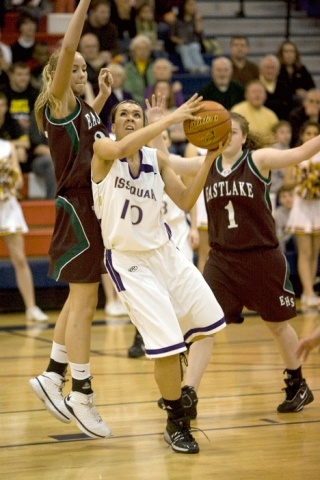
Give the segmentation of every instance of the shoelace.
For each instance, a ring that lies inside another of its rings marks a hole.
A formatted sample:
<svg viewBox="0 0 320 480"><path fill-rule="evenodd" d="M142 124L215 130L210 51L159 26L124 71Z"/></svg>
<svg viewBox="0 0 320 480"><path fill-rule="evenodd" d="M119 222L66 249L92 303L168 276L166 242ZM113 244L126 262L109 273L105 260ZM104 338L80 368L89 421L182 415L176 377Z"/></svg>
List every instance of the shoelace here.
<svg viewBox="0 0 320 480"><path fill-rule="evenodd" d="M87 407L88 411L89 409L91 414L92 415L98 423L103 422L103 421L96 408L93 402L93 397L92 397L87 400L87 401L82 403L83 405Z"/></svg>
<svg viewBox="0 0 320 480"><path fill-rule="evenodd" d="M184 353L180 353L179 356L180 363L180 367L181 381L183 381L184 377L184 371L183 364L186 367L188 367L188 361L187 357Z"/></svg>
<svg viewBox="0 0 320 480"><path fill-rule="evenodd" d="M195 441L194 437L192 436L192 432L201 432L207 439L210 442L209 438L204 431L196 427L194 427L190 429L184 424L180 426L180 430L174 433L172 437L173 437L171 442L168 446L168 448L175 444L180 440L185 440L191 442L191 441Z"/></svg>

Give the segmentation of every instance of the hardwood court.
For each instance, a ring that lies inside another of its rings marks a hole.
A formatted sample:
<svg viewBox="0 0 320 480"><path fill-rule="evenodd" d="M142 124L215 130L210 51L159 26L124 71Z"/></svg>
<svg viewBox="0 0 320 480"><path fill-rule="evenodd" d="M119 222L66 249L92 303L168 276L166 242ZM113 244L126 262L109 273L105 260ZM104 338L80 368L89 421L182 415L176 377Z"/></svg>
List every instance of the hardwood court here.
<svg viewBox="0 0 320 480"><path fill-rule="evenodd" d="M0 314L1 398L1 435L0 446L1 478L8 480L99 480L103 479L158 480L189 480L208 479L231 480L318 480L320 476L319 448L320 412L320 352L314 350L304 367L304 374L315 396L315 401L301 412L293 414L277 414L276 407L283 399L282 362L267 329L256 316L248 316L243 325L234 325L217 334L212 358L199 392L198 420L193 425L203 431L193 433L200 445L200 453L196 455L175 454L162 439L166 415L157 406L158 392L153 376L153 362L146 359L127 359L127 349L133 339L133 326L125 319L105 322L103 313L100 309L96 314L92 337L92 372L98 410L112 430L114 437L102 440L92 440L81 433L74 423L68 425L61 423L49 414L32 392L28 383L30 377L41 372L46 368L50 352L52 328L58 313L50 312L50 324L48 328L25 324L24 316L20 314ZM299 316L293 323L301 336L313 330L319 322L319 315L309 312ZM65 392L69 391L71 383L66 383Z"/></svg>

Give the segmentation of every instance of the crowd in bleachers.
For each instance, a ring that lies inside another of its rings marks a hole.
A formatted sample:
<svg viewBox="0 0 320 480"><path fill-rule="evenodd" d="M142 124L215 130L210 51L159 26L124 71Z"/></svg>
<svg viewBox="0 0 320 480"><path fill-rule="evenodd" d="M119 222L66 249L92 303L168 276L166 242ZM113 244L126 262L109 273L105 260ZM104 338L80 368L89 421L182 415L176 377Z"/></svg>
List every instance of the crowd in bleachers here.
<svg viewBox="0 0 320 480"><path fill-rule="evenodd" d="M204 32L200 13L195 0L183 0L155 2L151 0L92 0L88 16L83 29L79 49L87 62L88 80L86 98L89 104L97 93L99 69L109 65L117 77L111 98L102 112L103 121L109 125L111 106L125 98L133 98L144 106L145 99L154 91L155 85L159 80L168 81L169 109L179 105L196 90L207 99L217 101L229 109L235 108L247 114L255 125L265 123L269 131L280 120L288 120L292 125L293 132L291 146L295 145L299 136L299 129L306 120L319 121L320 95L310 73L302 63L297 45L289 41L282 42L277 52L271 52L262 59L259 65L249 60L250 48L248 37L236 35L230 39L230 49L217 57L206 52L205 41L210 36L210 32ZM42 70L53 50L59 47L59 42L55 45L36 40L40 17L50 12L73 12L77 4L77 0L12 0L4 3L2 27L5 28L5 12L16 12L16 39L10 44L0 43L0 89L6 96L8 103L7 117L11 116L21 127L21 136L27 136L34 102L41 85ZM31 171L35 155L34 148L19 155L24 171ZM172 149L181 152L186 140L180 136L173 143ZM260 90L260 100L254 100L252 80L256 81L254 91ZM159 77L157 71L161 66L169 72ZM176 81L181 73L185 73L183 82ZM4 126L1 130L4 135Z"/></svg>
<svg viewBox="0 0 320 480"><path fill-rule="evenodd" d="M249 120L251 127L261 134L272 136L280 122L286 122L290 129L290 147L301 144L300 131L307 121L320 124L320 94L310 73L301 59L298 45L288 40L281 42L277 51L265 55L258 64L250 61L250 40L244 35L235 35L231 38L229 51L222 52L216 39L203 29L202 18L195 0L158 1L148 0L92 0L79 45L79 50L87 62L88 82L85 98L91 104L98 90L98 76L101 67L109 66L114 79L112 93L101 113L102 121L109 127L111 108L121 100L132 98L145 107L145 99L155 92L161 92L166 95L168 112L179 105L194 92L198 91L207 100L217 101L229 109L241 113ZM35 100L41 88L43 68L52 52L59 47L59 42L53 45L43 40L37 40L37 29L41 20L48 12L63 13L72 13L77 5L77 0L10 0L2 3L0 14L0 27L4 29L7 12L14 12L16 16L16 32L12 43L2 43L0 29L0 138L9 140L17 147L19 159L23 172L33 172L45 179L46 198L53 198L55 189L52 163L45 136L37 134L32 113ZM172 142L171 152L184 155L186 140L182 127L171 132ZM283 171L278 178L286 179Z"/></svg>

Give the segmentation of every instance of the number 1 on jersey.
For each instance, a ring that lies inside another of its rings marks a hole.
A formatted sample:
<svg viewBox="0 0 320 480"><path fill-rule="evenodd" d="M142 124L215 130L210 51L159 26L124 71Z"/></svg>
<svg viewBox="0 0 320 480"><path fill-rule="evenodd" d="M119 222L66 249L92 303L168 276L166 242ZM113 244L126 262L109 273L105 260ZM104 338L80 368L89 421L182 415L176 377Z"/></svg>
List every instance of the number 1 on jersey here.
<svg viewBox="0 0 320 480"><path fill-rule="evenodd" d="M229 222L228 229L235 228L239 227L235 220L235 214L232 202L230 199L228 203L225 207L228 213L228 218Z"/></svg>

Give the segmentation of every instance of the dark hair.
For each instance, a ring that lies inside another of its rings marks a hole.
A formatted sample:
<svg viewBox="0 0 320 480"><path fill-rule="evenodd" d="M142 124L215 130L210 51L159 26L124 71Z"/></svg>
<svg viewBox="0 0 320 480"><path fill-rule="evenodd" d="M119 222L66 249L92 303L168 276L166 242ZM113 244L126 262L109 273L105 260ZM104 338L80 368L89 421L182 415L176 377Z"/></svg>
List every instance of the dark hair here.
<svg viewBox="0 0 320 480"><path fill-rule="evenodd" d="M288 127L291 131L292 133L292 126L290 122L286 120L279 120L271 129L273 133L277 133L278 129L284 126Z"/></svg>
<svg viewBox="0 0 320 480"><path fill-rule="evenodd" d="M277 52L277 56L282 66L284 63L283 50L286 45L290 45L294 48L295 54L295 58L294 65L296 68L300 68L301 66L300 54L298 49L295 43L289 40L284 40L280 45Z"/></svg>
<svg viewBox="0 0 320 480"><path fill-rule="evenodd" d="M90 6L89 7L89 11L92 10L96 9L99 5L106 5L110 7L111 7L111 1L109 0L91 0Z"/></svg>
<svg viewBox="0 0 320 480"><path fill-rule="evenodd" d="M144 127L147 123L147 121L146 117L145 112L139 103L132 99L128 99L120 102L113 107L111 113L111 123L114 123L117 110L119 106L126 103L133 104L137 106L141 109L143 116Z"/></svg>
<svg viewBox="0 0 320 480"><path fill-rule="evenodd" d="M230 44L231 46L235 39L236 40L245 40L246 44L249 45L249 40L247 36L243 35L239 35L241 34L237 35L233 35L230 40Z"/></svg>
<svg viewBox="0 0 320 480"><path fill-rule="evenodd" d="M26 22L26 20L28 20L34 23L38 30L38 21L36 17L31 13L27 12L21 12L17 18L16 23L16 27L19 32L22 24Z"/></svg>
<svg viewBox="0 0 320 480"><path fill-rule="evenodd" d="M302 144L301 137L309 126L313 126L317 128L318 132L319 135L320 133L320 125L318 122L310 120L306 120L301 126L299 130L299 138L297 146Z"/></svg>
<svg viewBox="0 0 320 480"><path fill-rule="evenodd" d="M19 68L24 70L28 70L31 71L29 66L28 63L22 61L18 61L13 63L12 63L9 68L9 72L12 73L13 73Z"/></svg>

